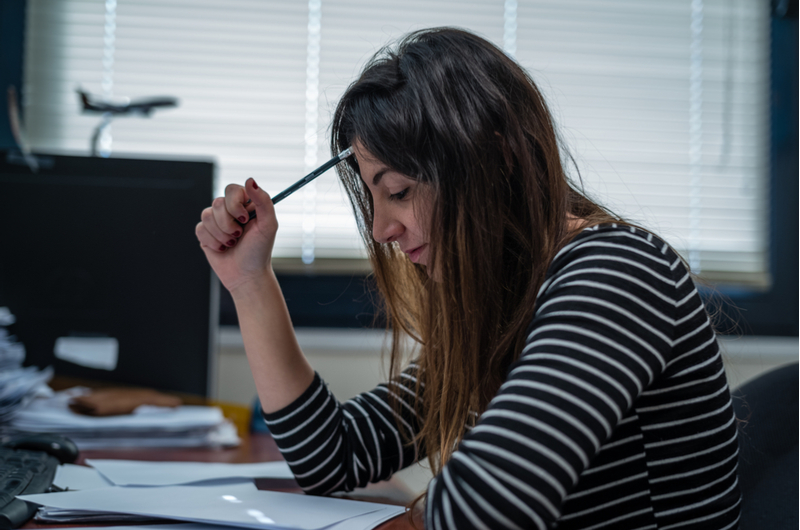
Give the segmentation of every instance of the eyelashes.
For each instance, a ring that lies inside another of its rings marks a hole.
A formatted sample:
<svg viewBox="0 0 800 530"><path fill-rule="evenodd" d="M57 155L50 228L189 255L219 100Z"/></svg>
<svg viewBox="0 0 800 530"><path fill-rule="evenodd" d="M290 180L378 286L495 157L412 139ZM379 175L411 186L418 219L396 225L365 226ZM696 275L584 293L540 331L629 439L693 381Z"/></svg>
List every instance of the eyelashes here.
<svg viewBox="0 0 800 530"><path fill-rule="evenodd" d="M390 195L390 200L402 200L407 197L408 194L410 190L410 187L408 187L397 193L393 194Z"/></svg>

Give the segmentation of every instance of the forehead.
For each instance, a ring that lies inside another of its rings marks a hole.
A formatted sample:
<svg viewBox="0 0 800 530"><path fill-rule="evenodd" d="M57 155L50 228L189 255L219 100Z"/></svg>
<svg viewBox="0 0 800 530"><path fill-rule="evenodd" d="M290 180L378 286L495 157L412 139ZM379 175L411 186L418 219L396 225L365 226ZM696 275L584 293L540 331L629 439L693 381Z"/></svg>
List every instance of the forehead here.
<svg viewBox="0 0 800 530"><path fill-rule="evenodd" d="M355 156L355 158L360 166L365 165L384 165L378 158L365 148L361 142L357 139L353 141L352 145Z"/></svg>
<svg viewBox="0 0 800 530"><path fill-rule="evenodd" d="M393 169L373 155L372 153L365 149L357 139L353 144L355 156L360 172L361 179L369 186L375 186L379 185L385 175L400 176L400 173Z"/></svg>

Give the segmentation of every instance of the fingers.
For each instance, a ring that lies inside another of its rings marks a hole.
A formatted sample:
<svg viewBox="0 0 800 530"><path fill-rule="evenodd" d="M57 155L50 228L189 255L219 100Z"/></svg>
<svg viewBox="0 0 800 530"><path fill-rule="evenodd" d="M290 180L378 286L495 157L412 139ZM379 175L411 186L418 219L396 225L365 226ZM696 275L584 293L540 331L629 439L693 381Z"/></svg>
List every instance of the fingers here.
<svg viewBox="0 0 800 530"><path fill-rule="evenodd" d="M223 252L228 248L233 247L243 232L242 224L236 219L248 220L248 214L244 204L248 199L242 186L231 184L226 187L225 197L219 197L213 200L211 207L204 209L201 215L201 220L196 229L196 235L201 245L218 252Z"/></svg>
<svg viewBox="0 0 800 530"><path fill-rule="evenodd" d="M196 226L195 232L197 238L200 243L201 247L217 252L224 252L228 247L220 242L208 231L204 222L200 221Z"/></svg>
<svg viewBox="0 0 800 530"><path fill-rule="evenodd" d="M225 196L214 199L211 206L203 210L200 223L196 226L196 235L202 246L216 252L223 252L235 245L244 232L244 227L250 220L250 211L257 210L259 221L258 226L260 231L273 234L277 227L272 201L268 194L259 188L253 179L248 179L244 187L233 184L228 185L225 190Z"/></svg>
<svg viewBox="0 0 800 530"><path fill-rule="evenodd" d="M196 227L196 235L202 246L219 252L223 252L227 249L235 245L238 236L234 236L225 232L218 226L214 212L214 206L204 209L201 215L201 220ZM241 228L238 228L239 234L241 236Z"/></svg>
<svg viewBox="0 0 800 530"><path fill-rule="evenodd" d="M250 198L246 192L244 187L234 184L229 184L226 188L224 202L225 209L230 216L241 224L246 224L249 219L249 212L245 205L250 202Z"/></svg>
<svg viewBox="0 0 800 530"><path fill-rule="evenodd" d="M236 240L242 233L242 227L229 212L227 208L227 198L218 197L212 202L211 211L214 222L209 226L209 230L220 242L229 246L233 246Z"/></svg>

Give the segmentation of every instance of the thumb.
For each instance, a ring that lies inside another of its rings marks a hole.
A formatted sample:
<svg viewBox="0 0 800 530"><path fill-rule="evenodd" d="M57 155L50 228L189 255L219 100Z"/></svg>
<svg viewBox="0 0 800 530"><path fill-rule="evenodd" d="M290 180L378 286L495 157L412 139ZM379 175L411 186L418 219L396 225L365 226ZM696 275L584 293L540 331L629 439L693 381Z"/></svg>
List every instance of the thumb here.
<svg viewBox="0 0 800 530"><path fill-rule="evenodd" d="M249 178L245 183L246 192L248 196L255 208L255 212L257 217L264 220L269 219L274 219L275 215L272 200L268 193L259 187L253 178Z"/></svg>

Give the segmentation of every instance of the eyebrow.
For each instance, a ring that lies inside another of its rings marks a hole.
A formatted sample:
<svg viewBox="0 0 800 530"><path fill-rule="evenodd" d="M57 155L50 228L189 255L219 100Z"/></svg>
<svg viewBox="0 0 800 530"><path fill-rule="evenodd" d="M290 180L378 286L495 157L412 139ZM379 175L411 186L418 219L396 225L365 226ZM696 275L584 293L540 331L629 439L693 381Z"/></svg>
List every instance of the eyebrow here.
<svg viewBox="0 0 800 530"><path fill-rule="evenodd" d="M384 175L386 173L391 169L387 167L384 167L375 174L372 179L373 185L377 186Z"/></svg>

